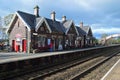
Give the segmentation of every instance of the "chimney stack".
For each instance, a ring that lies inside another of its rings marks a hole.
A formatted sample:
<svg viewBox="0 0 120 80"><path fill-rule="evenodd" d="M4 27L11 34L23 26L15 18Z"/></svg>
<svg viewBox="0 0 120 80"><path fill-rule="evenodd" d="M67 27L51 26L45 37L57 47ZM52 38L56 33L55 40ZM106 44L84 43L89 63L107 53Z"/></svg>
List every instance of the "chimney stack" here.
<svg viewBox="0 0 120 80"><path fill-rule="evenodd" d="M39 17L39 6L37 4L34 8L34 15L37 17Z"/></svg>
<svg viewBox="0 0 120 80"><path fill-rule="evenodd" d="M66 16L63 16L62 18L62 22L66 21Z"/></svg>
<svg viewBox="0 0 120 80"><path fill-rule="evenodd" d="M83 22L80 22L80 26L82 29L83 25Z"/></svg>
<svg viewBox="0 0 120 80"><path fill-rule="evenodd" d="M51 14L51 18L54 22L55 20L55 14L56 14L54 10Z"/></svg>

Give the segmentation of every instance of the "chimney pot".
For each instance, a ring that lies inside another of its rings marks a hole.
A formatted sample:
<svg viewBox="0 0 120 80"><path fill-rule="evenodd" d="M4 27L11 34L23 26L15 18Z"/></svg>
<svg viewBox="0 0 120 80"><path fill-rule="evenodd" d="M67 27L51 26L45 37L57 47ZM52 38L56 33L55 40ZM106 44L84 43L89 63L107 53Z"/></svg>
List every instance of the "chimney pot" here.
<svg viewBox="0 0 120 80"><path fill-rule="evenodd" d="M83 25L83 22L80 22L80 26L82 29Z"/></svg>
<svg viewBox="0 0 120 80"><path fill-rule="evenodd" d="M66 16L63 16L62 18L62 22L66 21Z"/></svg>
<svg viewBox="0 0 120 80"><path fill-rule="evenodd" d="M51 18L54 22L55 20L55 14L56 14L54 10L51 14Z"/></svg>
<svg viewBox="0 0 120 80"><path fill-rule="evenodd" d="M37 4L34 8L34 15L37 17L39 17L39 6Z"/></svg>

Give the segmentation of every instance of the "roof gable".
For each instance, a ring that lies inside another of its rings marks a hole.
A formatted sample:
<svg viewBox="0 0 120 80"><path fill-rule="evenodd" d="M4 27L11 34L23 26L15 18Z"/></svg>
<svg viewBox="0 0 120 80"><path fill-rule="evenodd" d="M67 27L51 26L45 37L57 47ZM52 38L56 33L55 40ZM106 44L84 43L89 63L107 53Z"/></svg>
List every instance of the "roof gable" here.
<svg viewBox="0 0 120 80"><path fill-rule="evenodd" d="M89 28L88 35L89 36L93 36L91 28Z"/></svg>
<svg viewBox="0 0 120 80"><path fill-rule="evenodd" d="M82 26L84 27L80 27L88 34L89 28L91 27L87 26Z"/></svg>
<svg viewBox="0 0 120 80"><path fill-rule="evenodd" d="M77 34L78 36L79 34L76 27L75 26L73 21L71 20L67 20L64 22L63 23L65 30L65 34L68 34L68 32L73 25Z"/></svg>
<svg viewBox="0 0 120 80"><path fill-rule="evenodd" d="M72 34L76 33L76 31L74 25L72 24L67 33L69 34L70 33L74 33Z"/></svg>
<svg viewBox="0 0 120 80"><path fill-rule="evenodd" d="M36 31L39 29L43 22L45 22L45 23L47 27L51 34L52 33L62 33L62 35L65 31L63 26L62 23L58 22L59 21L54 21L50 19L42 17L41 17L38 22L35 28Z"/></svg>
<svg viewBox="0 0 120 80"><path fill-rule="evenodd" d="M50 33L52 32L51 28L50 27L48 24L48 23L44 17L41 17L38 22L35 28L36 31L39 29L43 22L44 24L44 21Z"/></svg>
<svg viewBox="0 0 120 80"><path fill-rule="evenodd" d="M35 24L35 17L36 19L35 15L34 15L20 11L17 11L18 16L26 23L24 24L27 24L30 28L34 28Z"/></svg>
<svg viewBox="0 0 120 80"><path fill-rule="evenodd" d="M88 36L92 36L92 34L93 36L92 31L90 26L83 26L82 28L86 33Z"/></svg>
<svg viewBox="0 0 120 80"><path fill-rule="evenodd" d="M12 26L16 20L17 17L21 20L28 29L30 32L32 27L33 29L34 27L35 23L34 25L35 20L35 16L31 14L20 11L17 11L14 16L10 23L9 27L7 31L7 33L11 33L10 32L13 27Z"/></svg>
<svg viewBox="0 0 120 80"><path fill-rule="evenodd" d="M37 33L42 34L50 33L50 32L45 22L43 22L41 26L38 28Z"/></svg>

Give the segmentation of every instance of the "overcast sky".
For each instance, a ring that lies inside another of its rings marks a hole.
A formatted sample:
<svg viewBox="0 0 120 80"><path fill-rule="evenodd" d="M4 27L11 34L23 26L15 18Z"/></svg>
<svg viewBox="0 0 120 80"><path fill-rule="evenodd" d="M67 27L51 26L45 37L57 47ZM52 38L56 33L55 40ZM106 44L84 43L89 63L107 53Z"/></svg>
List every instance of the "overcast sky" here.
<svg viewBox="0 0 120 80"><path fill-rule="evenodd" d="M50 13L53 11L57 12L56 13L56 18L59 20L61 20L61 18L63 15L67 16L67 19L73 19L76 25L80 25L79 24L81 21L85 24L83 25L87 25L91 26L93 32L95 37L100 38L103 33L109 34L120 33L120 0L0 0L0 16L2 16L2 17L11 13L15 13L15 11L19 10L31 13L33 13L33 9L35 5L38 5L40 8L40 13L39 11L40 16L44 16L45 17L50 18Z"/></svg>

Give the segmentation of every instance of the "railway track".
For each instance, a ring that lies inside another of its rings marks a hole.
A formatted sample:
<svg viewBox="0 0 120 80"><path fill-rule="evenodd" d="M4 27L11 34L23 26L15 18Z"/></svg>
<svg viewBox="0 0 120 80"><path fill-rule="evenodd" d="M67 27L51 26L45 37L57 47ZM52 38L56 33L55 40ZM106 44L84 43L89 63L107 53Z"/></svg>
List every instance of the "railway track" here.
<svg viewBox="0 0 120 80"><path fill-rule="evenodd" d="M101 80L102 78L111 68L120 58L120 53L114 56L104 63L97 67L93 70L81 78L79 79L82 80Z"/></svg>
<svg viewBox="0 0 120 80"><path fill-rule="evenodd" d="M117 51L116 50L114 51L105 51L104 53L97 55L84 59L81 60L80 58L80 61L76 60L72 62L65 64L53 67L45 70L37 71L33 73L29 73L29 74L23 76L23 75L19 77L15 77L10 80L17 80L15 79L20 80L45 80L43 79L48 80L54 80L52 79L56 80L60 80L62 78L62 80L73 80L78 79L82 76L83 76L93 69L94 68L99 65L111 58L111 57L115 55L116 54L112 54ZM76 69L76 74L72 74L75 73L73 69L73 68ZM109 57L104 57L106 56L111 56ZM65 77L60 77L64 75ZM63 75L61 75L62 73ZM77 67L79 68L76 68Z"/></svg>
<svg viewBox="0 0 120 80"><path fill-rule="evenodd" d="M88 74L99 66L101 65L110 59L114 56L118 54L119 53L114 53L116 54L113 54L109 57L107 57L101 60L95 64L86 69L72 77L72 78L69 79L71 80L79 80L84 76L87 74ZM83 78L83 80L84 80L84 79Z"/></svg>
<svg viewBox="0 0 120 80"><path fill-rule="evenodd" d="M49 77L43 79L46 80L78 80L86 74L97 66L98 66L103 62L115 55L118 53L112 54L113 53L109 54L105 54L104 56L111 56L109 57L97 57L99 58L92 59L89 61L87 61L83 63L71 68L58 73ZM35 78L39 80L41 78Z"/></svg>

